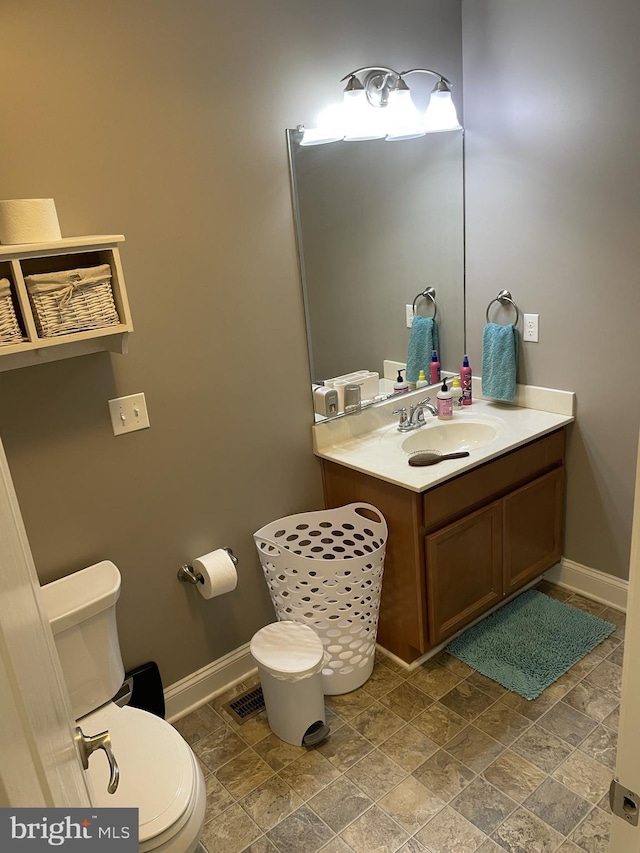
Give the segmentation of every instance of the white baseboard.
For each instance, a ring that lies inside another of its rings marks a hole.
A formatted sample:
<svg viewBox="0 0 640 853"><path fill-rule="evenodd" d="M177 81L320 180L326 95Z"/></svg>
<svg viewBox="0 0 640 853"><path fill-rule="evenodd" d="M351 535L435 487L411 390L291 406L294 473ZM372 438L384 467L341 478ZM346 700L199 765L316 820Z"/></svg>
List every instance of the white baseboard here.
<svg viewBox="0 0 640 853"><path fill-rule="evenodd" d="M561 562L546 572L544 578L561 586L601 602L616 609L626 611L628 588L628 581L582 565L564 557Z"/></svg>
<svg viewBox="0 0 640 853"><path fill-rule="evenodd" d="M169 722L173 722L209 701L255 673L257 669L247 643L239 648L164 689L165 707L165 717Z"/></svg>

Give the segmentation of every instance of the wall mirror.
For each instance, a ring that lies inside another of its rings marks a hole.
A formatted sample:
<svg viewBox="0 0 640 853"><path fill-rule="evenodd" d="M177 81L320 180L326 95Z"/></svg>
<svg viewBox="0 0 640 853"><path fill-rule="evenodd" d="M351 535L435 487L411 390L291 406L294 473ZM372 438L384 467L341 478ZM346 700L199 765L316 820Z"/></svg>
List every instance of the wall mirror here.
<svg viewBox="0 0 640 853"><path fill-rule="evenodd" d="M384 374L383 361L406 362L409 332L405 310L426 287L435 288L441 359L442 369L458 371L464 350L463 130L433 133L417 138L391 142L383 139L363 141L341 141L323 145L302 146L298 129L287 132L312 381L320 385L325 379L364 369ZM416 313L433 316L433 304L420 296L416 302ZM380 389L392 390L393 376Z"/></svg>

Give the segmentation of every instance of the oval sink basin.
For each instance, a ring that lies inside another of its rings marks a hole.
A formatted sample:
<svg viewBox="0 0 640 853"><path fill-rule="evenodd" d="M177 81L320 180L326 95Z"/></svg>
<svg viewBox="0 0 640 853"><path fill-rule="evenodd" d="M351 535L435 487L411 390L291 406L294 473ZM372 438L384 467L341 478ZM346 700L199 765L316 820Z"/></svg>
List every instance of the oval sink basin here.
<svg viewBox="0 0 640 853"><path fill-rule="evenodd" d="M488 444L495 439L498 433L496 427L487 423L476 421L454 421L448 422L442 422L422 427L409 435L402 443L402 449L406 452L411 452L430 449L443 452L470 451Z"/></svg>

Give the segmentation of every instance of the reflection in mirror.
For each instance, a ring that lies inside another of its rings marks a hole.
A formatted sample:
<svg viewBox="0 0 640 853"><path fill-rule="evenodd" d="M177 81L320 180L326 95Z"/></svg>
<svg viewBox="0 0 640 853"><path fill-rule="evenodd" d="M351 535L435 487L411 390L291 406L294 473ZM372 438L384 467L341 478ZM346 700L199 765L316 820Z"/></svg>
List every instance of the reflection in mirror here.
<svg viewBox="0 0 640 853"><path fill-rule="evenodd" d="M300 146L301 132L288 130L291 171L312 380L315 384L362 369L380 374L380 393L392 393L395 374L388 362L406 364L409 335L406 306L416 305L417 314L433 317L434 306L429 298L416 297L430 287L435 289L441 366L445 370L458 372L464 350L463 197L463 130L429 134L418 138L394 142L382 140L334 142L326 145Z"/></svg>

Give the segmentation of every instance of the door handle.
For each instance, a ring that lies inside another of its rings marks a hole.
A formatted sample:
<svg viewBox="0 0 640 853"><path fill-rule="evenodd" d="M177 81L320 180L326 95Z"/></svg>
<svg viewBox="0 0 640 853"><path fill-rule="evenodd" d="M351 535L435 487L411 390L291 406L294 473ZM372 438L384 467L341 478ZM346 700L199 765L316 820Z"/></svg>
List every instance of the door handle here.
<svg viewBox="0 0 640 853"><path fill-rule="evenodd" d="M110 772L110 778L107 787L108 793L114 794L118 786L120 771L112 748L110 735L108 730L93 736L86 736L80 727L76 727L75 740L78 747L82 763L85 770L88 769L89 759L92 753L98 749L102 749L105 753L109 762Z"/></svg>

